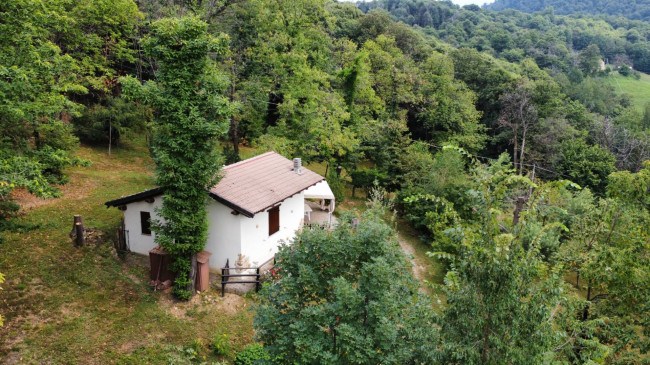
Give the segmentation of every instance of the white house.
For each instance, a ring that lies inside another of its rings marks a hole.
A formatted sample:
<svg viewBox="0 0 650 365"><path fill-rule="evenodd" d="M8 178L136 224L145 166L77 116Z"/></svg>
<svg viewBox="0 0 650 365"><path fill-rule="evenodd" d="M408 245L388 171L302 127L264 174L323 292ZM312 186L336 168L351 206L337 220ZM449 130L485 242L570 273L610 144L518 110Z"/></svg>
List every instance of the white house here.
<svg viewBox="0 0 650 365"><path fill-rule="evenodd" d="M324 178L318 174L302 166L299 159L289 160L274 152L267 153L226 166L222 170L222 177L217 185L207 190L211 200L208 207L209 230L205 250L211 253L210 260L210 269L218 269L223 267L228 259L232 267L243 258L252 266L256 266L273 257L277 251L281 240L288 242L294 237L296 231L301 228L311 209L305 202L305 198L324 199L331 199L328 212L330 217L334 206L334 197ZM150 220L157 219L156 209L161 207L164 193L159 187L104 203L109 207L117 207L124 212L124 227L130 251L146 255L155 245L155 233L150 230Z"/></svg>

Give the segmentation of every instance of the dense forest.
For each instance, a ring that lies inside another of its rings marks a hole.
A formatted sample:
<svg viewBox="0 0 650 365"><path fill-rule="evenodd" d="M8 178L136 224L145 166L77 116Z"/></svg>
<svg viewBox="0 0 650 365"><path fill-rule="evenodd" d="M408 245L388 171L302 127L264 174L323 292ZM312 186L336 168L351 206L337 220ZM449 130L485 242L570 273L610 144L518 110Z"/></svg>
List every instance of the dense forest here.
<svg viewBox="0 0 650 365"><path fill-rule="evenodd" d="M598 15L596 14L618 15L635 20L642 20L646 21L650 20L650 2L646 0L614 1L598 0L600 1L565 1L549 0L533 1L511 0L497 0L485 7L489 9L499 11L507 9L513 9L529 13L537 12L552 7L557 14L569 14L580 13Z"/></svg>
<svg viewBox="0 0 650 365"><path fill-rule="evenodd" d="M614 74L635 79L650 71L650 23L620 18L556 15L551 9L531 15L512 10L500 12L436 1L386 0L355 4L323 0L116 1L20 0L0 3L0 220L5 230L20 229L19 208L11 195L18 187L42 197L57 197L67 166L93 163L74 157L80 143L116 146L127 131L149 135L158 185L174 187L180 192L162 212L186 225L153 227L180 256L200 250L205 223L203 188L221 164L239 161L241 146L253 146L329 166L327 180L340 201L348 184L376 198L356 231L344 222L337 232L305 232L293 249L283 248L278 257L286 263L262 294L255 325L269 357L280 363L528 363L641 362L650 348L650 105L634 106L629 95L620 93L604 80ZM385 282L392 269L406 264L384 220L387 204L410 222L431 246L432 255L447 265L441 308L419 294L407 270ZM176 269L189 272L191 263L183 261ZM339 176L331 166L341 165L346 172ZM183 247L175 246L178 235L185 239ZM177 176L191 176L182 186ZM177 287L189 284L182 275ZM187 224L189 213L196 223Z"/></svg>

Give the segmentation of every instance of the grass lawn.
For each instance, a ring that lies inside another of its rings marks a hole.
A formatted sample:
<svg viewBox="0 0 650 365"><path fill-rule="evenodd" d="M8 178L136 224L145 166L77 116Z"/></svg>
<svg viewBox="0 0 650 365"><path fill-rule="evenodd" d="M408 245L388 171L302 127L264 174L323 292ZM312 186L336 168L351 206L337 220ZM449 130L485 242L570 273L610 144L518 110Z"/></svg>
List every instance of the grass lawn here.
<svg viewBox="0 0 650 365"><path fill-rule="evenodd" d="M637 80L633 76L625 77L617 73L612 73L604 79L609 83L619 92L629 94L633 102L636 109L643 112L645 104L650 103L650 76L641 72L641 79Z"/></svg>
<svg viewBox="0 0 650 365"><path fill-rule="evenodd" d="M64 197L44 201L25 195L21 197L23 205L28 207L23 222L41 225L31 232L6 233L6 242L0 246L0 271L5 274L7 281L0 296L0 312L6 319L4 327L0 328L0 359L8 363L71 363L90 364L123 363L127 364L167 363L177 358L193 356L193 351L188 349L192 343L199 351L198 356L213 360L232 358L233 354L253 341L251 300L230 294L223 299L209 292L195 297L190 303L179 303L172 300L169 293L152 291L149 286L146 259L133 255L124 260L117 258L110 242L76 249L68 236L74 214L83 214L85 226L113 232L119 225L122 212L102 206L105 201L153 186L151 162L143 142L116 149L109 159L104 149L81 147L79 155L92 161L92 167L70 169L71 183L63 187ZM215 336L227 333L232 350L229 355L220 357L212 356L206 346Z"/></svg>

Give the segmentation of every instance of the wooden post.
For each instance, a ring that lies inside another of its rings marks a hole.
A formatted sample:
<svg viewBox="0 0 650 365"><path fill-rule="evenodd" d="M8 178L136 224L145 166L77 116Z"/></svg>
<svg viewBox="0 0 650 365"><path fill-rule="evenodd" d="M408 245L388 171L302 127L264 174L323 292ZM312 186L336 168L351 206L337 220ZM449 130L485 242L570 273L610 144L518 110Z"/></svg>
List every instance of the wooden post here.
<svg viewBox="0 0 650 365"><path fill-rule="evenodd" d="M225 275L229 275L229 270L227 269L229 266L229 260L228 258L226 264L225 268L222 268L222 275L221 279L222 283L222 297L224 297L225 293L226 278Z"/></svg>
<svg viewBox="0 0 650 365"><path fill-rule="evenodd" d="M77 247L81 247L85 244L84 229L81 215L75 215L74 218L74 226L76 238L75 240L75 244Z"/></svg>
<svg viewBox="0 0 650 365"><path fill-rule="evenodd" d="M258 266L256 269L256 284L255 282L256 287L255 287L256 292L258 292L260 287L260 269Z"/></svg>
<svg viewBox="0 0 650 365"><path fill-rule="evenodd" d="M190 258L191 262L191 269L189 274L190 284L188 284L187 290L189 290L193 296L196 292L195 285L196 287L197 266L197 254L192 254Z"/></svg>

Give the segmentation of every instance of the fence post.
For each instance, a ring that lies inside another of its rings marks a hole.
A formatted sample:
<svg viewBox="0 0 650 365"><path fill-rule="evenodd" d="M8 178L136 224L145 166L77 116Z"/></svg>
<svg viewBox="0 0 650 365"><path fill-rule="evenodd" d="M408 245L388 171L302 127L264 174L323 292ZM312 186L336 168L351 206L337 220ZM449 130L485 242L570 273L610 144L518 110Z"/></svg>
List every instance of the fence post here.
<svg viewBox="0 0 650 365"><path fill-rule="evenodd" d="M80 247L84 245L85 244L84 229L81 215L75 215L74 218L74 228L76 236L75 243L76 246Z"/></svg>
<svg viewBox="0 0 650 365"><path fill-rule="evenodd" d="M260 284L260 269L258 266L256 269L256 287L256 292L260 291L259 290Z"/></svg>
<svg viewBox="0 0 650 365"><path fill-rule="evenodd" d="M226 278L225 275L228 275L229 275L229 270L227 269L229 266L229 260L228 258L226 264L225 268L222 268L222 279L221 277L222 285L222 297L224 297L225 293ZM228 273L226 274L226 270Z"/></svg>

